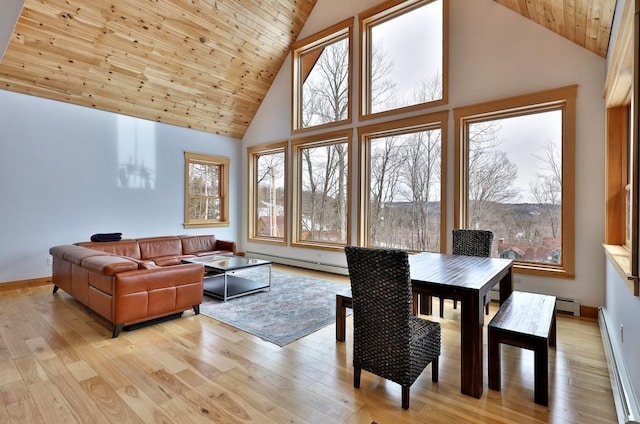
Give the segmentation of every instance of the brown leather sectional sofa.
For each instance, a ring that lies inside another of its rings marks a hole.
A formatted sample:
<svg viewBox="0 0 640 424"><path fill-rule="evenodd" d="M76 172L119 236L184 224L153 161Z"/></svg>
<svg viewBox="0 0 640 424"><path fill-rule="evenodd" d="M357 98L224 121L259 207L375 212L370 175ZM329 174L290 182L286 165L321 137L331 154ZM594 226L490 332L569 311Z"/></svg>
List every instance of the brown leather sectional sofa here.
<svg viewBox="0 0 640 424"><path fill-rule="evenodd" d="M203 298L203 283L204 267L200 264L183 264L181 259L219 254L236 254L235 242L218 240L212 235L183 235L131 239L109 242L79 242L72 245L63 245L50 248L50 252L53 257L53 294L60 288L106 319L114 325L112 337L116 338L125 326L179 313L192 308L197 315Z"/></svg>

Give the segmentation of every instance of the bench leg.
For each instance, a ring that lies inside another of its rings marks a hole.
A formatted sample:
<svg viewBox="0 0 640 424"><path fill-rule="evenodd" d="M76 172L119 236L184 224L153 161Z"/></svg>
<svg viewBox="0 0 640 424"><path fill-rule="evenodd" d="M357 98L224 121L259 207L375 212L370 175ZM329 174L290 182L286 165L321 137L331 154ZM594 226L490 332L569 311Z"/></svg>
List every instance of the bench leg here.
<svg viewBox="0 0 640 424"><path fill-rule="evenodd" d="M345 342L346 324L346 307L344 304L344 297L341 295L336 295L336 340L341 342Z"/></svg>
<svg viewBox="0 0 640 424"><path fill-rule="evenodd" d="M535 345L534 352L534 399L535 403L545 406L548 406L548 339L543 342Z"/></svg>
<svg viewBox="0 0 640 424"><path fill-rule="evenodd" d="M488 327L488 384L490 389L500 391L501 389L501 360L500 337L498 332L492 327Z"/></svg>

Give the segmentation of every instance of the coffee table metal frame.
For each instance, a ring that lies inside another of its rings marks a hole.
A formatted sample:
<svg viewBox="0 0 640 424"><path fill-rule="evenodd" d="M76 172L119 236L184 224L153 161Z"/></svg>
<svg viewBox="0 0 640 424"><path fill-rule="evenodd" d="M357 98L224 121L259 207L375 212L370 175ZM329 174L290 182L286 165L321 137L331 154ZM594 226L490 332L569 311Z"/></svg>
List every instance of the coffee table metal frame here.
<svg viewBox="0 0 640 424"><path fill-rule="evenodd" d="M272 262L264 260L230 255L216 255L196 258L183 259L183 262L190 263L200 263L204 265L205 269L205 277L203 281L204 293L210 296L218 298L226 302L227 300L265 290L270 290L271 284L271 270ZM234 275L235 272L257 267L268 267L268 282L258 281Z"/></svg>

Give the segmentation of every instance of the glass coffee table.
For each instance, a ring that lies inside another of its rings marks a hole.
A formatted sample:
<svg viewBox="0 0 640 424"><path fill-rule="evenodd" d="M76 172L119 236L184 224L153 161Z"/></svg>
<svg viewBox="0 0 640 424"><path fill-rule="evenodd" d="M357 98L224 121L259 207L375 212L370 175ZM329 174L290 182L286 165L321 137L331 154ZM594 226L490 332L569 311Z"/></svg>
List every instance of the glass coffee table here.
<svg viewBox="0 0 640 424"><path fill-rule="evenodd" d="M226 301L230 299L270 289L271 283L271 267L272 263L269 261L238 256L226 255L216 255L196 258L183 259L183 263L200 263L204 265L205 269L205 277L203 281L204 290L204 294ZM256 279L254 275L246 276L234 275L238 272L260 267L268 268L268 277L265 282L261 277Z"/></svg>

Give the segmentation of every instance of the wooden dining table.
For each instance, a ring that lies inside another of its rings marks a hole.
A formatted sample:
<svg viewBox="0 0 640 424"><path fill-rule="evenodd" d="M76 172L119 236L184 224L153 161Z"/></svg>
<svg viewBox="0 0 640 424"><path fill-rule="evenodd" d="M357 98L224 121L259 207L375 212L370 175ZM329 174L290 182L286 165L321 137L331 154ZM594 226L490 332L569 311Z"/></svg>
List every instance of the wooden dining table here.
<svg viewBox="0 0 640 424"><path fill-rule="evenodd" d="M500 284L500 303L504 303L513 290L513 261L506 259L478 257L423 252L409 257L413 293L424 296L440 296L461 301L461 392L479 399L483 391L483 347L484 299L496 284Z"/></svg>
<svg viewBox="0 0 640 424"><path fill-rule="evenodd" d="M483 339L484 313L484 298L496 284L500 284L500 303L504 303L513 290L513 261L506 259L466 256L424 252L409 256L410 272L414 297L431 296L441 296L461 302L461 392L479 399L483 391ZM352 306L352 299L346 296L337 296L336 339L344 342L346 315L343 308ZM418 313L417 306L414 301L414 313Z"/></svg>

